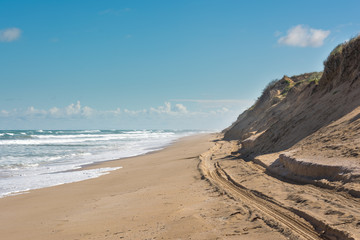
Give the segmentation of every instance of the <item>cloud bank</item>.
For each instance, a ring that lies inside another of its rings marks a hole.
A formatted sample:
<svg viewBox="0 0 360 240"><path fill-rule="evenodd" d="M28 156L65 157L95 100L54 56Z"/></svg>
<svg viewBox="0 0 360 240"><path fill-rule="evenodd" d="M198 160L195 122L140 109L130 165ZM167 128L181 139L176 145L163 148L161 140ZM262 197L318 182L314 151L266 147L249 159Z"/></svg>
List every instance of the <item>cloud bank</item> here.
<svg viewBox="0 0 360 240"><path fill-rule="evenodd" d="M33 106L31 106L26 109L0 110L0 118L16 117L25 118L83 118L87 119L95 117L117 117L126 115L131 116L143 114L144 115L183 115L189 113L187 109L184 105L179 103L175 104L171 104L170 102L165 102L164 105L156 107L151 107L148 109L137 110L133 110L125 109L122 111L118 108L114 110L97 110L92 108L88 106L82 106L79 100L75 103L72 103L65 107L61 108L57 107L53 107L47 110L43 109L38 109Z"/></svg>
<svg viewBox="0 0 360 240"><path fill-rule="evenodd" d="M21 34L21 30L18 28L7 28L9 29L0 30L0 42L11 42L16 40L20 38Z"/></svg>
<svg viewBox="0 0 360 240"><path fill-rule="evenodd" d="M279 44L284 45L299 47L319 47L323 45L325 39L329 36L330 32L329 30L314 29L303 25L298 25L291 28L287 31L287 35L279 38L278 41Z"/></svg>
<svg viewBox="0 0 360 240"><path fill-rule="evenodd" d="M179 101L174 102L170 101L159 106L149 107L144 109L130 110L126 108L122 109L118 108L110 110L101 110L82 105L79 101L63 107L52 107L48 109L41 109L33 106L23 109L14 109L10 110L4 109L0 109L0 124L9 129L18 129L23 128L34 129L38 128L57 129L74 129L97 128L101 129L116 128L128 128L134 129L143 128L166 129L220 129L229 125L250 104L234 104L235 100L218 100L214 101L210 100L187 100L185 99L183 103Z"/></svg>

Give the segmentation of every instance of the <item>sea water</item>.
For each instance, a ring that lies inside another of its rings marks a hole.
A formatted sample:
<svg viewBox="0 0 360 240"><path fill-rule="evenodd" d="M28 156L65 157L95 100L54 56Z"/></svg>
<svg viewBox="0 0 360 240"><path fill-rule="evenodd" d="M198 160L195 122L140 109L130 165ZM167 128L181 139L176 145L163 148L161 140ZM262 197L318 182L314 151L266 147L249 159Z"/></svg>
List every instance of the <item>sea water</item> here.
<svg viewBox="0 0 360 240"><path fill-rule="evenodd" d="M81 170L81 166L98 162L140 155L163 148L179 138L196 133L195 131L187 131L123 130L12 130L0 130L0 197L24 192L29 190L52 186L94 178L108 173L122 167L112 168L101 168L89 170Z"/></svg>

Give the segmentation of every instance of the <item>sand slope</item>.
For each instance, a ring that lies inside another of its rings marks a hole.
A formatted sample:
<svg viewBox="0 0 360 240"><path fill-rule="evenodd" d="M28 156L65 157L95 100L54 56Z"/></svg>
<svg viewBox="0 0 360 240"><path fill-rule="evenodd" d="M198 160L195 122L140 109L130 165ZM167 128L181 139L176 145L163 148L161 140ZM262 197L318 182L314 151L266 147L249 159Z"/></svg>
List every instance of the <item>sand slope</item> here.
<svg viewBox="0 0 360 240"><path fill-rule="evenodd" d="M237 121L223 131L225 140L239 140L239 150L243 157L263 159L261 155L265 154L276 153L273 158L264 164L274 168L284 168L284 171L278 169L278 173L288 171L287 177L300 176L310 179L325 179L329 181L340 181L344 184L351 182L360 183L360 64L360 36L338 47L331 53L326 61L323 73L311 73L290 77L285 76L280 80L272 83L264 89L263 94L253 106L238 117ZM359 188L354 185L354 196L360 196Z"/></svg>
<svg viewBox="0 0 360 240"><path fill-rule="evenodd" d="M310 223L321 237L333 239L360 239L360 204L359 200L360 196L360 37L356 37L334 49L325 62L323 73L309 73L291 77L285 76L280 80L270 83L264 90L262 95L253 106L239 116L237 120L228 128L223 131L223 141L218 142L223 146L214 151L211 160L227 177L243 188L256 192L266 199L270 199Z"/></svg>

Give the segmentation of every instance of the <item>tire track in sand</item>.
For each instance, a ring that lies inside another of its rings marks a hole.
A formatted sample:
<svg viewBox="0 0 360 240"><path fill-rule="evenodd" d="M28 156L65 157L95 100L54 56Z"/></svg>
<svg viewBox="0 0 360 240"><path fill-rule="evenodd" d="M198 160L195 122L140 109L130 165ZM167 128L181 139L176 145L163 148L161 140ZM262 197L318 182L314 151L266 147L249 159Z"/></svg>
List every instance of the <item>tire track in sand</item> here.
<svg viewBox="0 0 360 240"><path fill-rule="evenodd" d="M210 156L200 156L200 168L203 174L209 181L213 183L226 192L235 197L239 199L249 206L254 208L264 215L278 223L288 229L297 236L304 239L311 240L315 240L322 239L309 223L292 212L274 203L254 194L249 190L232 180L220 166L217 162L212 166L205 162L207 157L212 157Z"/></svg>

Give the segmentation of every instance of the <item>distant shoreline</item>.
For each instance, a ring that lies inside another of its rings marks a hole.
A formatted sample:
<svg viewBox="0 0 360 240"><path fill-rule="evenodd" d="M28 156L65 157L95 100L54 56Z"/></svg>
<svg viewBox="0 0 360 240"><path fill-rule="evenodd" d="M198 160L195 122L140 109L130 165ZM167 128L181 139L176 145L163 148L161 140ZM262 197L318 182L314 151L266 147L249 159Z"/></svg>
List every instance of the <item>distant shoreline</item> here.
<svg viewBox="0 0 360 240"><path fill-rule="evenodd" d="M198 175L196 168L198 163L197 156L208 149L211 144L209 140L211 134L198 134L196 135L182 138L164 149L139 156L97 163L96 167L106 168L123 166L123 168L97 178L51 187L33 190L26 194L11 196L0 199L0 209L2 213L0 217L0 230L4 239L61 239L65 238L70 239L87 239L81 237L85 233L93 236L104 237L104 233L114 232L114 234L121 231L125 239L142 237L134 230L139 229L138 224L143 223L149 223L148 228L156 228L156 224L166 215L178 210L181 202L184 210L189 203L196 201L202 202L206 199L185 200L184 197L191 193L182 192L197 181L192 177ZM166 196L179 204L167 205L161 195ZM138 218L136 222L129 221L130 216ZM149 218L155 218L151 222ZM154 208L159 211L153 212Z"/></svg>
<svg viewBox="0 0 360 240"><path fill-rule="evenodd" d="M19 194L30 190L59 185L98 177L105 174L116 169L114 168L99 169L98 163L137 156L163 149L181 137L189 135L196 134L196 132L178 131L168 130L166 131L148 130L57 130L8 130L4 131L0 131L0 155L1 159L0 166L0 196L5 197L10 195Z"/></svg>

